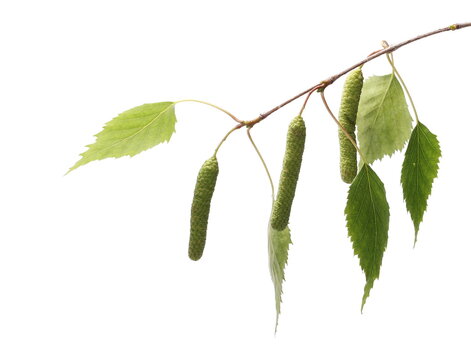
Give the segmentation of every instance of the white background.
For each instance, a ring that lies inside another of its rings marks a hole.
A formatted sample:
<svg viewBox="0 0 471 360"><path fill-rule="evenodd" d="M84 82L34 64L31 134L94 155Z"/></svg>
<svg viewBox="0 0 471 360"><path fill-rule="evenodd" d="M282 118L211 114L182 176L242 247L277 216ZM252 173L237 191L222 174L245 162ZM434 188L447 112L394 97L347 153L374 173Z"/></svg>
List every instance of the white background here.
<svg viewBox="0 0 471 360"><path fill-rule="evenodd" d="M122 111L144 103L192 98L214 102L247 121L378 49L383 38L394 43L437 28L471 20L469 1L426 2L336 1L91 1L4 1L0 7L1 56L0 61L1 156L0 195L0 359L315 359L470 359L471 259L469 168L471 29L441 34L398 50L394 60L412 92L422 121L440 138L443 156L417 246L413 249L413 227L402 200L399 178L403 153L373 165L386 187L391 209L389 240L380 275L361 316L360 307L364 278L346 233L343 211L348 187L339 180L337 130L315 95L305 111L308 133L305 156L291 221L293 244L290 251L278 334L274 336L274 296L267 264L266 228L270 209L270 193L267 178L243 131L235 132L219 151L220 172L212 206L206 251L201 261L195 263L186 258L191 200L197 171L233 122L223 114L199 104L179 104L177 131L169 144L160 145L135 157L97 161L64 176L104 123ZM277 182L280 169L287 125L302 103L298 100L256 126L252 132ZM333 111L337 112L343 78L325 92ZM387 73L386 59L379 59L364 68L366 75Z"/></svg>

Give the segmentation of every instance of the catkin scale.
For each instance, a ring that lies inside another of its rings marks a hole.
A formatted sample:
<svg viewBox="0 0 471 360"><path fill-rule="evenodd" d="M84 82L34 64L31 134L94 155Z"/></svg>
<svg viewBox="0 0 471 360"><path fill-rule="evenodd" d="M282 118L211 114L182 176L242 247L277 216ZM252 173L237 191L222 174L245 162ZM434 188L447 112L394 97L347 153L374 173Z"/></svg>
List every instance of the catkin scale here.
<svg viewBox="0 0 471 360"><path fill-rule="evenodd" d="M305 122L301 116L296 116L291 122L288 129L286 147L277 196L273 208L271 219L271 225L273 229L281 231L288 225L292 204L294 198L301 165L305 142L306 132Z"/></svg>
<svg viewBox="0 0 471 360"><path fill-rule="evenodd" d="M361 68L356 68L346 77L342 95L338 119L340 123L350 136L355 140L355 134L356 120L359 102L363 84L363 76ZM344 182L349 184L352 183L357 173L357 151L353 145L340 128L338 133L340 148L340 169L341 177Z"/></svg>
<svg viewBox="0 0 471 360"><path fill-rule="evenodd" d="M218 162L215 156L214 156L204 162L198 174L194 191L194 195L191 209L190 234L188 253L190 259L195 261L200 259L204 251L211 200L213 195L218 174L219 171Z"/></svg>

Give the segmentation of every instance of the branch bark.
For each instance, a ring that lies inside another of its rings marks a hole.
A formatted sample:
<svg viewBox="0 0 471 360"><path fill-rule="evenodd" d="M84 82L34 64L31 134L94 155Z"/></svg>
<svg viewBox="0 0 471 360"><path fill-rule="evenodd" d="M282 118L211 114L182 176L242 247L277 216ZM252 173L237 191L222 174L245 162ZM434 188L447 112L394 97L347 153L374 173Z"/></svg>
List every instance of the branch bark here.
<svg viewBox="0 0 471 360"><path fill-rule="evenodd" d="M259 117L251 121L245 122L246 125L253 126L281 108L304 95L320 89L324 89L335 82L339 78L356 68L382 55L391 53L406 45L424 38L447 31L453 31L468 27L471 27L471 21L466 23L459 23L423 34L387 47L371 54L366 58L358 62L344 70L334 75L287 100L281 104L266 112L259 115Z"/></svg>

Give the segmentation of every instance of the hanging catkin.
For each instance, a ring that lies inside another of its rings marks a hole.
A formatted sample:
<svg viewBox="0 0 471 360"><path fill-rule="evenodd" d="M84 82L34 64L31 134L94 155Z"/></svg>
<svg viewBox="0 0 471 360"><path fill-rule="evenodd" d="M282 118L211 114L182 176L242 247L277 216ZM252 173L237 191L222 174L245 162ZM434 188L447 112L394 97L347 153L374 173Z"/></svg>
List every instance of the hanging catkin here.
<svg viewBox="0 0 471 360"><path fill-rule="evenodd" d="M356 119L361 92L363 84L363 77L361 68L356 68L348 75L345 81L341 102L338 119L340 123L350 136L355 140L355 135ZM340 171L342 180L346 183L352 183L357 173L357 153L354 146L340 128L338 132L340 147Z"/></svg>
<svg viewBox="0 0 471 360"><path fill-rule="evenodd" d="M196 261L200 259L203 253L205 245L209 213L212 196L214 192L216 182L219 170L218 162L215 156L205 161L200 170L197 178L191 210L191 221L190 236L188 254L191 259Z"/></svg>
<svg viewBox="0 0 471 360"><path fill-rule="evenodd" d="M288 225L289 218L294 197L302 160L305 142L306 132L305 122L301 116L296 116L291 122L288 129L286 147L277 196L275 201L271 218L271 224L272 228L281 231Z"/></svg>

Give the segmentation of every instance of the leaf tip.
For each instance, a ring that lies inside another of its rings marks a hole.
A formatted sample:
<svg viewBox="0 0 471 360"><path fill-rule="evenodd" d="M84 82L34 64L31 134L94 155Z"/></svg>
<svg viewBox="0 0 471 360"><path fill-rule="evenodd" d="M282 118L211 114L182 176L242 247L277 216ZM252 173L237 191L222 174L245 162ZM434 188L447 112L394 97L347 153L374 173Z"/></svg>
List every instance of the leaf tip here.
<svg viewBox="0 0 471 360"><path fill-rule="evenodd" d="M84 158L82 154L82 158L77 161L73 166L69 168L67 172L66 172L64 176L67 175L74 170L85 164L89 162L90 161L85 161L84 163Z"/></svg>
<svg viewBox="0 0 471 360"><path fill-rule="evenodd" d="M368 279L366 283L364 288L364 292L362 300L361 308L361 312L363 315L363 310L366 303L366 301L369 296L370 292L373 287L374 279Z"/></svg>
<svg viewBox="0 0 471 360"><path fill-rule="evenodd" d="M73 165L75 166L70 167L64 175L65 176L67 175L77 168L79 166Z"/></svg>

